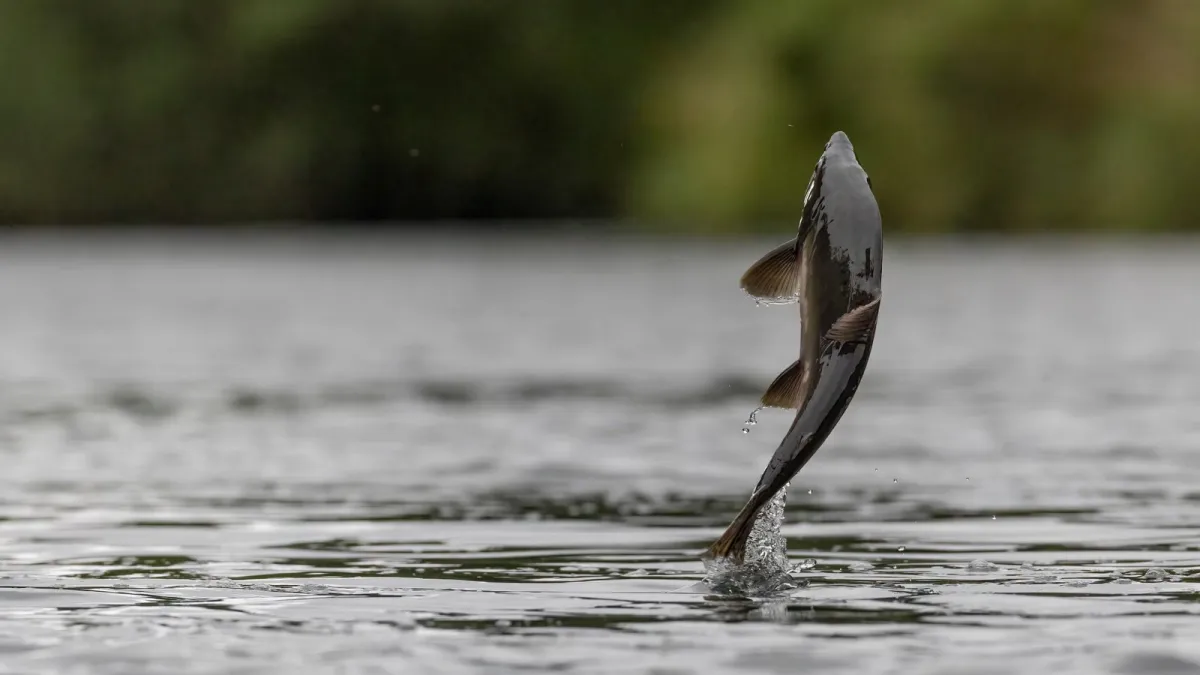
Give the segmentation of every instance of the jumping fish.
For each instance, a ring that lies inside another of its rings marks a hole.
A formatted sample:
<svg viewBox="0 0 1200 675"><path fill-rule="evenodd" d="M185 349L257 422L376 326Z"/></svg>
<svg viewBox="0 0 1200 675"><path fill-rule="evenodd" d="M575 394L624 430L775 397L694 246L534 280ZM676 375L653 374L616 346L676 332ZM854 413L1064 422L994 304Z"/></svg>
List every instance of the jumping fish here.
<svg viewBox="0 0 1200 675"><path fill-rule="evenodd" d="M773 381L760 401L763 406L798 410L790 428L778 446L749 499L726 530L709 548L704 556L743 562L748 538L759 511L783 488L819 449L846 410L862 378L872 348L881 299L882 221L868 176L858 162L847 134L837 131L829 139L808 184L796 238L769 252L749 268L740 281L744 290L761 301L771 303L798 303L801 317L801 357Z"/></svg>

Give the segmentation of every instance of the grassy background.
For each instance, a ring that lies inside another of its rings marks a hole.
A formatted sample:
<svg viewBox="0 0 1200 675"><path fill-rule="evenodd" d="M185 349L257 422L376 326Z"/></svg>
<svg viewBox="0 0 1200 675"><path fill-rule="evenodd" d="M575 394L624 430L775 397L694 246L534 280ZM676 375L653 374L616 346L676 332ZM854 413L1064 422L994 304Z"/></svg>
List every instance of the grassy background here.
<svg viewBox="0 0 1200 675"><path fill-rule="evenodd" d="M40 0L0 3L0 221L12 223L499 218L627 218L646 227L705 232L751 230L766 221L795 219L809 173L830 132L847 131L875 185L889 230L928 231L1083 229L1160 230L1200 228L1200 3L1176 0L653 0Z"/></svg>

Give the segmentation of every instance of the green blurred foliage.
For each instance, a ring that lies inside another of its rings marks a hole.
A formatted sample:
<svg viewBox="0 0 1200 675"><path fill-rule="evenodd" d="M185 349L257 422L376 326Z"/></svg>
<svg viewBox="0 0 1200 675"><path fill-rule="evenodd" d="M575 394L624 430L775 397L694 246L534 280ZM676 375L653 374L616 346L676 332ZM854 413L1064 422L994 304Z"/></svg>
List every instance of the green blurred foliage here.
<svg viewBox="0 0 1200 675"><path fill-rule="evenodd" d="M571 2L543 0L41 0L0 3L0 220L20 222L392 218L566 215L601 215L617 207L617 179L633 165L628 139L640 84L666 44L659 34L678 30L706 3L702 0Z"/></svg>
<svg viewBox="0 0 1200 675"><path fill-rule="evenodd" d="M766 222L795 219L809 174L830 132L847 131L872 179L889 230L1100 228L1145 230L1197 227L1200 213L1192 188L1200 166L1200 4L1186 0L665 0L40 0L0 4L0 219L7 222L291 220L573 216L625 217L687 231L745 230Z"/></svg>
<svg viewBox="0 0 1200 675"><path fill-rule="evenodd" d="M925 231L988 229L1098 228L1161 229L1200 226L1200 211L1193 186L1200 174L1200 4L1181 0L861 0L851 8L837 0L783 3L772 0L746 0L730 7L708 33L684 50L650 93L650 145L629 202L637 212L718 227L750 218L794 217L814 161L831 130L846 130L871 178L889 229Z"/></svg>

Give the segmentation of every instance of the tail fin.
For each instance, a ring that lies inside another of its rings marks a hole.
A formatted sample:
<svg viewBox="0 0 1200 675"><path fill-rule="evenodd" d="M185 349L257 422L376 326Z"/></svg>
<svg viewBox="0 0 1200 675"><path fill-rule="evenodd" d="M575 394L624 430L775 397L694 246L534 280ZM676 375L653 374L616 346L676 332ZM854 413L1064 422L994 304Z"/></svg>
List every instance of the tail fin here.
<svg viewBox="0 0 1200 675"><path fill-rule="evenodd" d="M759 494L754 494L751 498L720 537L707 549L705 556L712 558L732 558L739 563L744 562L746 546L751 532L753 528L754 520L763 503Z"/></svg>

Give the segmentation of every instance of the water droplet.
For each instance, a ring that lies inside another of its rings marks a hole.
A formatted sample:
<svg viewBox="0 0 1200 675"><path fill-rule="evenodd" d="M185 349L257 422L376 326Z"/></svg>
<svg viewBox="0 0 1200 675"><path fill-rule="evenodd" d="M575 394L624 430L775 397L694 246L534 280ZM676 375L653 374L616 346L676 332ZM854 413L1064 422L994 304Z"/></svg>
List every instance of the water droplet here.
<svg viewBox="0 0 1200 675"><path fill-rule="evenodd" d="M1150 568L1143 574L1143 580L1149 582L1158 582L1163 581L1166 577L1166 572L1159 568Z"/></svg>
<svg viewBox="0 0 1200 675"><path fill-rule="evenodd" d="M809 489L808 492L809 495L813 494L813 493L812 489Z"/></svg>
<svg viewBox="0 0 1200 675"><path fill-rule="evenodd" d="M809 558L802 561L795 566L792 571L804 571L812 569L816 567L817 563L815 559Z"/></svg>
<svg viewBox="0 0 1200 675"><path fill-rule="evenodd" d="M893 482L894 484L898 483L898 479L897 478L893 478Z"/></svg>
<svg viewBox="0 0 1200 675"><path fill-rule="evenodd" d="M966 481L970 481L970 478L968 477L965 478Z"/></svg>
<svg viewBox="0 0 1200 675"><path fill-rule="evenodd" d="M864 572L873 569L873 564L866 561L852 561L848 566L848 570L855 572Z"/></svg>
<svg viewBox="0 0 1200 675"><path fill-rule="evenodd" d="M745 434L749 433L750 427L757 425L757 413L763 410L764 408L760 406L752 411L745 422L742 431Z"/></svg>
<svg viewBox="0 0 1200 675"><path fill-rule="evenodd" d="M876 468L878 467L874 468L874 472L878 472L878 468Z"/></svg>
<svg viewBox="0 0 1200 675"><path fill-rule="evenodd" d="M993 520L997 520L997 516L995 515L993 515L991 519Z"/></svg>
<svg viewBox="0 0 1200 675"><path fill-rule="evenodd" d="M507 628L511 626L511 621L506 619L500 619L495 621L495 626L499 628Z"/></svg>
<svg viewBox="0 0 1200 675"><path fill-rule="evenodd" d="M905 552L906 548L903 546L901 546L897 548L898 552Z"/></svg>
<svg viewBox="0 0 1200 675"><path fill-rule="evenodd" d="M755 305L760 307L764 306L793 304L799 301L799 294L791 294L793 295L779 297L767 298L755 298Z"/></svg>

